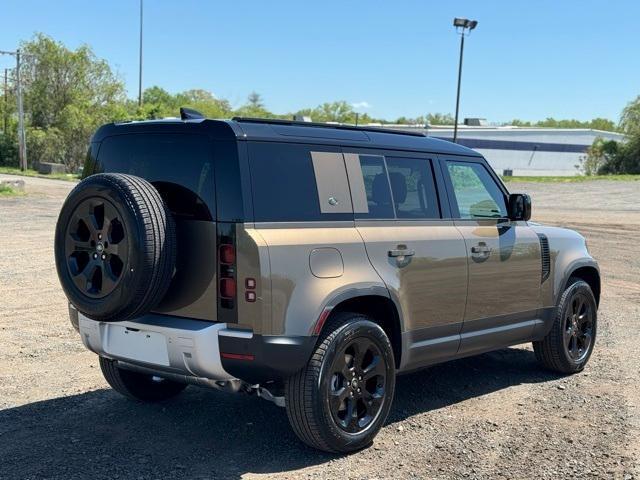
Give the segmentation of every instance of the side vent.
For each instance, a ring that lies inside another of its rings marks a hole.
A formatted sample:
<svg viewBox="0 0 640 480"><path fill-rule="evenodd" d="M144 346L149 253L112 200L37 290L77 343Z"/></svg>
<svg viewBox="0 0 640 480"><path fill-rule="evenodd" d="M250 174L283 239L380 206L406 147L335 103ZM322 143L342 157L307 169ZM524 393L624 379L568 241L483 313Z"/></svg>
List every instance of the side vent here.
<svg viewBox="0 0 640 480"><path fill-rule="evenodd" d="M549 247L548 238L543 234L537 234L539 238L541 249L541 272L542 270L541 279L541 283L544 283L550 275L550 251Z"/></svg>

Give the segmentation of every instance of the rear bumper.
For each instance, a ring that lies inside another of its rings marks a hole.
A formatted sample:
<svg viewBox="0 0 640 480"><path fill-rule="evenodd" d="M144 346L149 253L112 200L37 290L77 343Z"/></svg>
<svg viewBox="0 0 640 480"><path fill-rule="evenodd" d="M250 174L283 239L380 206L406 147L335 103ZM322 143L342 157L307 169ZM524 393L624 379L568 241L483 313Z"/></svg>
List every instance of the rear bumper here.
<svg viewBox="0 0 640 480"><path fill-rule="evenodd" d="M227 323L215 323L170 316L150 314L133 321L109 323L94 321L78 313L78 328L82 341L87 348L101 356L155 371L160 376L164 373L217 381L239 379L251 384L257 384L284 379L306 366L318 337L264 336L254 334L250 331L228 328Z"/></svg>
<svg viewBox="0 0 640 480"><path fill-rule="evenodd" d="M109 323L94 321L79 313L79 330L84 346L101 356L152 369L156 371L215 380L229 380L234 378L232 374L227 373L222 366L219 348L219 332L226 330L226 323L215 323L151 314L132 321Z"/></svg>

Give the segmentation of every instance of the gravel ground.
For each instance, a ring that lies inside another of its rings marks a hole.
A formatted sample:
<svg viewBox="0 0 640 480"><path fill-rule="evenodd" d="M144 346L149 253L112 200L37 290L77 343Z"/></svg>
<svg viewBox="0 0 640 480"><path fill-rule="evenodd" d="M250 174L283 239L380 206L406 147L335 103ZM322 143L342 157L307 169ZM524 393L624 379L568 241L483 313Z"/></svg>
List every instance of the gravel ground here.
<svg viewBox="0 0 640 480"><path fill-rule="evenodd" d="M572 227L587 236L591 252L599 260L604 277L597 347L585 372L566 378L545 372L536 365L530 346L525 345L438 366L399 378L395 402L388 422L370 449L343 457L321 454L300 444L289 427L284 410L257 398L192 388L173 401L160 405L142 405L128 401L109 390L98 369L96 356L86 351L68 321L65 299L57 282L52 251L54 226L60 206L73 184L25 177L27 196L0 199L0 479L23 478L338 478L601 478L640 479L640 357L638 323L640 316L640 260L636 251L640 232L639 183L602 181L570 184L509 184L511 191L525 191L533 195L535 220Z"/></svg>

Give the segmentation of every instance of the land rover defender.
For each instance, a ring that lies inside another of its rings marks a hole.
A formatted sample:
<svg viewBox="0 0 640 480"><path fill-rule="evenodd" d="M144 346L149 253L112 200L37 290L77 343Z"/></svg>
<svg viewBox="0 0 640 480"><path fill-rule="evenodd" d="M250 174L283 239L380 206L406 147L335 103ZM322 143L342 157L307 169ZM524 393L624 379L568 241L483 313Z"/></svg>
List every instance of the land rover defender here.
<svg viewBox="0 0 640 480"><path fill-rule="evenodd" d="M366 447L384 424L392 404L396 375L442 362L530 341L542 366L567 375L584 369L594 347L600 291L599 269L582 236L570 230L531 223L531 199L525 194L511 194L481 155L463 146L414 133L376 128L257 119L209 120L184 109L180 119L109 124L100 128L93 137L84 168L84 178L69 195L61 210L55 234L55 257L60 282L68 298L71 320L86 347L97 354L106 381L117 391L139 401L162 401L178 394L189 384L257 394L286 408L292 428L304 443L325 451L348 452Z"/></svg>

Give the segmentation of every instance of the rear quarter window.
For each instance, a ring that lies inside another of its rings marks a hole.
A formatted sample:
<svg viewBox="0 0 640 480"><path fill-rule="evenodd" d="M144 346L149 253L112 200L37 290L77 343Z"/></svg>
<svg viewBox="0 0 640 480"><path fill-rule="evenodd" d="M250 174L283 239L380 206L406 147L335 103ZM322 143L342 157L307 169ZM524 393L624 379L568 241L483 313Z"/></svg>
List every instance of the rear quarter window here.
<svg viewBox="0 0 640 480"><path fill-rule="evenodd" d="M325 147L309 145L265 142L251 142L248 147L252 189L254 217L255 222L335 221L344 220L353 220L353 213L335 213L328 211L327 207L321 209L319 193L326 189L318 188L314 169L312 152L328 151ZM350 205L350 198L342 200Z"/></svg>

